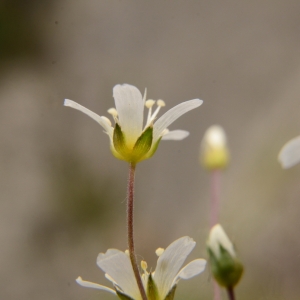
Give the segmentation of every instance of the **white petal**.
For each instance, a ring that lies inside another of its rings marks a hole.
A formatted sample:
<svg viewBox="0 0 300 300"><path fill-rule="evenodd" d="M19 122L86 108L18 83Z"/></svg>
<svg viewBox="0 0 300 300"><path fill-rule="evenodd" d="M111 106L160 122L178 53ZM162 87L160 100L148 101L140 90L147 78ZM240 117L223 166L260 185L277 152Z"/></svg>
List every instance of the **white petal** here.
<svg viewBox="0 0 300 300"><path fill-rule="evenodd" d="M116 249L108 249L106 253L100 253L97 258L97 265L114 280L124 293L136 300L142 299L135 279L135 278L129 257L128 255L121 251Z"/></svg>
<svg viewBox="0 0 300 300"><path fill-rule="evenodd" d="M137 139L141 135L143 128L143 123L144 101L142 95L138 89L134 86L126 84L121 85L116 85L113 89L113 95L115 102L116 108L118 113L120 126L125 135L125 137L129 147L133 147Z"/></svg>
<svg viewBox="0 0 300 300"><path fill-rule="evenodd" d="M97 289L106 291L112 293L116 295L116 293L113 289L106 287L102 285L87 281L82 280L81 276L80 278L79 276L76 280L76 282L80 285L84 287Z"/></svg>
<svg viewBox="0 0 300 300"><path fill-rule="evenodd" d="M157 285L159 293L161 298L164 299L167 294L171 288L173 281L185 260L186 258L195 246L195 243L192 238L186 236L179 239L175 241L166 248L162 255L158 258L157 265L154 276L154 280Z"/></svg>
<svg viewBox="0 0 300 300"><path fill-rule="evenodd" d="M300 136L299 136L295 138L286 143L281 150L278 157L279 161L281 164L283 168L289 168L295 165L300 162Z"/></svg>
<svg viewBox="0 0 300 300"><path fill-rule="evenodd" d="M180 130L172 130L174 131L169 131L167 134L163 135L162 140L181 140L185 138L189 135L189 133L188 131Z"/></svg>
<svg viewBox="0 0 300 300"><path fill-rule="evenodd" d="M173 288L174 284L177 284L179 280L180 279L189 279L199 274L204 271L206 264L206 260L202 259L197 259L195 260L194 260L188 264L183 268L182 268L173 281L172 286Z"/></svg>
<svg viewBox="0 0 300 300"><path fill-rule="evenodd" d="M155 123L153 129L153 143L155 143L158 139L162 133L165 128L166 128L177 119L182 115L191 110L200 106L203 102L202 100L198 99L193 99L195 100L190 100L182 103L172 108L159 118Z"/></svg>
<svg viewBox="0 0 300 300"><path fill-rule="evenodd" d="M103 127L110 137L111 138L112 138L113 130L112 126L110 126L108 122L102 117L88 109L81 105L71 100L67 99L65 99L64 104L64 106L70 107L80 111L84 113L93 119L97 122Z"/></svg>

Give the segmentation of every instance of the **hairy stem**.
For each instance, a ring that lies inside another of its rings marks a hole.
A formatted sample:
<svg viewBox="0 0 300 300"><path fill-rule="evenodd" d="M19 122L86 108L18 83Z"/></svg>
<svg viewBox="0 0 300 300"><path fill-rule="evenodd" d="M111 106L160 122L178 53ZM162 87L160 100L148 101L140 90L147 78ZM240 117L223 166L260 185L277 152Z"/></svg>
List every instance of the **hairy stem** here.
<svg viewBox="0 0 300 300"><path fill-rule="evenodd" d="M230 288L227 288L227 291L229 300L235 300L235 298L234 289L232 287L228 287Z"/></svg>
<svg viewBox="0 0 300 300"><path fill-rule="evenodd" d="M128 240L129 254L132 266L137 283L139 289L143 300L147 300L147 298L141 278L138 267L134 248L133 222L134 204L134 188L135 170L136 166L134 163L130 163L129 168L129 177L128 181L127 198L127 222L128 236Z"/></svg>

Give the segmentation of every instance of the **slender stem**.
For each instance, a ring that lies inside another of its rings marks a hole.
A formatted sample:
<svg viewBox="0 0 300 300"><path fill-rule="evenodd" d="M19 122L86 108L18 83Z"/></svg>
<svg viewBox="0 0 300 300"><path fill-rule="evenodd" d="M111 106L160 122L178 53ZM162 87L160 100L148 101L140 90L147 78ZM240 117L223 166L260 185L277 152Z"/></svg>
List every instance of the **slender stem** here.
<svg viewBox="0 0 300 300"><path fill-rule="evenodd" d="M219 170L213 170L211 173L211 200L210 219L210 227L212 227L218 223L220 207L220 187L221 171Z"/></svg>
<svg viewBox="0 0 300 300"><path fill-rule="evenodd" d="M128 182L127 199L127 222L128 236L128 240L129 254L132 266L137 283L139 289L143 300L147 300L147 298L141 278L138 267L134 248L133 223L134 203L134 186L135 170L136 166L134 163L130 163L129 168L129 178Z"/></svg>
<svg viewBox="0 0 300 300"><path fill-rule="evenodd" d="M229 300L235 300L235 298L234 289L232 287L228 287L230 288L227 288L227 291Z"/></svg>
<svg viewBox="0 0 300 300"><path fill-rule="evenodd" d="M218 223L220 206L220 186L221 180L220 182L221 176L221 171L219 170L213 170L211 173L211 187L210 216L210 228L211 228ZM213 284L213 299L216 300L220 300L221 298L220 288L216 281L214 279Z"/></svg>

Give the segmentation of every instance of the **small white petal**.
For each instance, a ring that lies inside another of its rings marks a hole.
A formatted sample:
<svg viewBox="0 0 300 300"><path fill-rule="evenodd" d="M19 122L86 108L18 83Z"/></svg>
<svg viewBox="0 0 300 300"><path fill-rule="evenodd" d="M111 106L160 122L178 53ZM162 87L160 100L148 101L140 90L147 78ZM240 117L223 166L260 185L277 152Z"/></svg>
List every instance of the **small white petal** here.
<svg viewBox="0 0 300 300"><path fill-rule="evenodd" d="M283 168L288 168L292 167L298 163L300 162L300 136L299 136L295 138L286 143L281 150L278 157L279 161L281 164Z"/></svg>
<svg viewBox="0 0 300 300"><path fill-rule="evenodd" d="M97 265L115 281L125 294L133 298L133 299L140 300L141 296L137 285L133 271L129 257L126 253L116 249L108 249L106 253L99 253L97 260Z"/></svg>
<svg viewBox="0 0 300 300"><path fill-rule="evenodd" d="M71 100L67 99L65 99L64 104L64 106L70 107L80 111L84 113L93 119L97 122L103 127L110 137L112 136L113 129L105 119L97 114L88 109L81 105Z"/></svg>
<svg viewBox="0 0 300 300"><path fill-rule="evenodd" d="M197 259L195 260L194 260L188 264L183 268L182 268L173 281L172 286L173 288L174 284L177 284L179 280L180 279L189 279L203 272L205 268L206 264L206 260L202 259Z"/></svg>
<svg viewBox="0 0 300 300"><path fill-rule="evenodd" d="M76 280L76 282L80 285L84 287L98 289L98 290L102 290L112 293L116 295L116 293L113 289L106 287L102 285L87 281L82 280L81 276L80 278L79 276Z"/></svg>
<svg viewBox="0 0 300 300"><path fill-rule="evenodd" d="M179 104L176 106L172 108L159 118L155 123L153 129L153 143L155 143L159 138L164 129L166 128L182 115L191 110L200 106L203 102L202 100L198 99L193 99L195 100L190 100Z"/></svg>
<svg viewBox="0 0 300 300"><path fill-rule="evenodd" d="M192 238L186 236L179 239L175 241L167 247L160 257L158 258L157 265L154 276L153 277L157 286L161 299L164 299L168 292L170 291L173 281L185 260L186 258L195 246L195 243Z"/></svg>
<svg viewBox="0 0 300 300"><path fill-rule="evenodd" d="M180 130L172 130L174 131L170 131L164 135L163 134L162 140L181 140L185 138L189 135L189 133L188 131Z"/></svg>
<svg viewBox="0 0 300 300"><path fill-rule="evenodd" d="M113 95L115 102L116 108L118 113L120 126L125 135L127 146L133 147L136 141L141 134L143 129L143 122L144 100L140 91L136 87L128 84L114 86L113 91Z"/></svg>

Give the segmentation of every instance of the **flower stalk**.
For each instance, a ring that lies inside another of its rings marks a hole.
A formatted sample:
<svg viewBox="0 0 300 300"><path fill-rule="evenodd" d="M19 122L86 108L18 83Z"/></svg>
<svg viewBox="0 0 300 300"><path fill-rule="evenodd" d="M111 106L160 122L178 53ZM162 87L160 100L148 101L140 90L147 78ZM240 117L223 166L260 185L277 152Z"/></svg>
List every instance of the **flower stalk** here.
<svg viewBox="0 0 300 300"><path fill-rule="evenodd" d="M129 172L127 200L127 219L128 239L129 255L133 270L137 283L139 289L143 300L147 300L146 292L145 291L139 271L136 259L134 244L133 220L134 208L134 184L136 164L134 163L130 163L129 166Z"/></svg>
<svg viewBox="0 0 300 300"><path fill-rule="evenodd" d="M211 180L211 197L210 206L211 204L210 213L210 228L211 228L218 223L219 218L220 206L220 196L221 176L221 170L212 170L210 174Z"/></svg>
<svg viewBox="0 0 300 300"><path fill-rule="evenodd" d="M228 287L230 288L227 288L227 291L229 300L235 300L235 298L234 289L232 287Z"/></svg>
<svg viewBox="0 0 300 300"><path fill-rule="evenodd" d="M218 223L220 208L220 196L221 174L221 170L219 169L214 169L216 170L211 170L210 175L211 182L211 186L210 215L210 228L211 228ZM213 281L213 299L216 300L221 300L221 295L220 288L216 281L214 279Z"/></svg>

